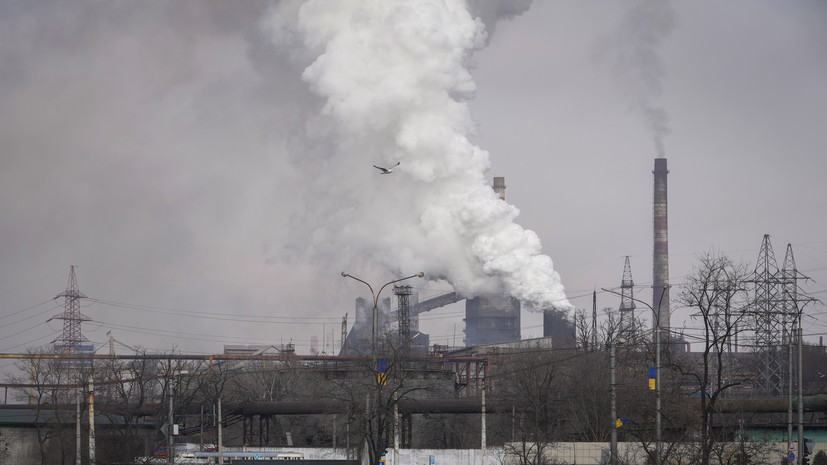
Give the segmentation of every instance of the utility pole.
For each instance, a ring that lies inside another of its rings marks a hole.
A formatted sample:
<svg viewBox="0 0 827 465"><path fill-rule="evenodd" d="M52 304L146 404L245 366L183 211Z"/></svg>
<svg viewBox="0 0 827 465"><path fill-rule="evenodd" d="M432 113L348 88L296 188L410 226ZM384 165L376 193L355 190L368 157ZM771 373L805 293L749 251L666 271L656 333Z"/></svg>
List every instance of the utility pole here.
<svg viewBox="0 0 827 465"><path fill-rule="evenodd" d="M76 397L76 448L75 465L81 465L81 416L80 399L81 397L80 392L81 388L79 387L75 390Z"/></svg>
<svg viewBox="0 0 827 465"><path fill-rule="evenodd" d="M340 354L343 355L343 353L347 336L347 320L348 314L346 313L342 320L341 335L341 341Z"/></svg>
<svg viewBox="0 0 827 465"><path fill-rule="evenodd" d="M641 300L630 297L631 300L645 304L653 313L654 339L656 348L655 365L656 417L656 450L654 460L655 465L661 465L662 459L662 430L661 407L661 323L660 318L662 311L661 307L665 296L667 296L669 288L669 284L666 284L657 303L657 309L651 305ZM602 287L603 291L618 295L624 298L623 294Z"/></svg>
<svg viewBox="0 0 827 465"><path fill-rule="evenodd" d="M787 431L788 447L792 448L793 443L792 436L793 412L793 402L792 398L793 388L793 372L791 368L793 365L793 340L791 328L785 328L784 330L788 354L788 418Z"/></svg>
<svg viewBox="0 0 827 465"><path fill-rule="evenodd" d="M662 455L662 429L661 406L661 326L660 326L659 317L656 326L656 450L655 465L661 465Z"/></svg>
<svg viewBox="0 0 827 465"><path fill-rule="evenodd" d="M393 410L394 414L393 424L394 434L394 456L393 454L394 465L399 465L400 432L399 416L398 401L398 392L393 392L394 400Z"/></svg>
<svg viewBox="0 0 827 465"><path fill-rule="evenodd" d="M809 278L799 273L796 266L791 244L788 244L781 274L780 286L783 293L783 310L782 315L792 313L795 318L791 321L796 327L796 334L798 350L797 359L798 371L797 375L798 387L798 431L797 464L804 464L804 457L805 443L803 427L803 339L802 322L803 308L806 304L815 300L809 297L800 298L797 280ZM792 361L790 355L788 369L792 372ZM788 406L788 414L791 414L791 406ZM790 375L790 387L792 387L792 376Z"/></svg>
<svg viewBox="0 0 827 465"><path fill-rule="evenodd" d="M803 428L803 358L802 354L803 350L803 342L801 322L801 312L798 312L798 329L797 333L798 345L798 452L797 456L799 465L803 463L804 456L805 442Z"/></svg>
<svg viewBox="0 0 827 465"><path fill-rule="evenodd" d="M610 341L610 383L611 419L613 423L611 431L610 465L617 465L617 422L616 399L616 368L615 349L616 345L615 341Z"/></svg>
<svg viewBox="0 0 827 465"><path fill-rule="evenodd" d="M89 391L88 396L89 436L89 465L95 465L96 461L95 452L96 445L95 444L95 434L94 411L94 388L92 375L88 375L88 387Z"/></svg>
<svg viewBox="0 0 827 465"><path fill-rule="evenodd" d="M218 464L224 464L223 449L223 437L222 422L223 424L222 411L221 398L219 397L217 402L218 404L218 421L217 425L218 443Z"/></svg>
<svg viewBox="0 0 827 465"><path fill-rule="evenodd" d="M168 407L167 438L168 452L169 450L168 461L170 463L174 463L174 459L173 426L174 421L173 410L173 379L171 375L168 379L167 393L168 397Z"/></svg>
<svg viewBox="0 0 827 465"><path fill-rule="evenodd" d="M485 382L484 378L482 382L481 395L481 456L481 465L485 465L486 459L486 400L485 393L486 389ZM470 380L469 383L470 386Z"/></svg>
<svg viewBox="0 0 827 465"><path fill-rule="evenodd" d="M592 327L592 350L597 350L597 294L595 289L593 292Z"/></svg>

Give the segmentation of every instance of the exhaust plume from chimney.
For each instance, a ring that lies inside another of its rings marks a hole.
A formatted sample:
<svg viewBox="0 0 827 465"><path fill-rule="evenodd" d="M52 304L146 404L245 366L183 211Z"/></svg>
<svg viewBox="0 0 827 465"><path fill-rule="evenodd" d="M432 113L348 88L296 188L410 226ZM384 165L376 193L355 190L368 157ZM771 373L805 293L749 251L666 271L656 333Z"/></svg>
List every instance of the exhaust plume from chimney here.
<svg viewBox="0 0 827 465"><path fill-rule="evenodd" d="M290 257L317 261L335 269L383 269L398 275L421 269L430 280L446 279L461 295L507 294L540 308L571 308L551 258L543 253L538 235L514 222L520 210L499 199L484 176L490 165L489 154L469 141L476 127L467 104L477 90L467 65L474 51L484 46L488 38L483 19L472 17L465 0L313 2L278 3L272 9L266 25L276 44L301 65L303 79L317 99L315 108L291 141L296 169L308 181L301 196L305 203L302 213L291 221ZM400 162L391 175L379 176L371 165L390 166ZM515 15L513 8L487 8L487 12Z"/></svg>
<svg viewBox="0 0 827 465"><path fill-rule="evenodd" d="M664 137L669 134L668 116L666 110L655 101L662 95L665 67L659 49L661 44L671 33L675 25L675 15L669 0L634 0L618 3L624 10L615 33L599 42L596 56L607 63L621 92L628 98L629 111L640 115L652 135L657 157L665 157Z"/></svg>

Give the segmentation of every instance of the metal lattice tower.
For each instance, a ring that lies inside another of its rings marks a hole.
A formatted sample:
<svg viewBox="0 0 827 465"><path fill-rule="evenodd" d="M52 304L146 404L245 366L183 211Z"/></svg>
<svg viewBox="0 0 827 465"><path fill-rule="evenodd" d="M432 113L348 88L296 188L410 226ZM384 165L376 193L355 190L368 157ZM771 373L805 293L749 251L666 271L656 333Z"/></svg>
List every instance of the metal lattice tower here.
<svg viewBox="0 0 827 465"><path fill-rule="evenodd" d="M63 354L73 354L77 353L80 345L84 342L89 341L82 335L81 328L81 322L91 320L80 312L80 299L87 298L81 291L80 293L75 273L75 267L71 266L66 290L55 298L64 297L64 312L52 318L64 320L62 336L55 341L57 350Z"/></svg>
<svg viewBox="0 0 827 465"><path fill-rule="evenodd" d="M398 297L398 331L401 344L400 351L402 358L407 357L410 353L410 340L411 336L410 325L410 317L409 298L412 293L412 286L408 285L394 286L393 293Z"/></svg>
<svg viewBox="0 0 827 465"><path fill-rule="evenodd" d="M406 285L394 286L393 291L398 298L398 325L399 335L403 342L409 341L410 335L410 320L409 297L412 293L412 286Z"/></svg>
<svg viewBox="0 0 827 465"><path fill-rule="evenodd" d="M783 307L781 314L783 327L791 331L789 334L793 334L793 330L795 327L796 318L798 313L798 286L797 281L799 277L795 261L791 244L788 243L783 266L781 272L781 300Z"/></svg>
<svg viewBox="0 0 827 465"><path fill-rule="evenodd" d="M621 301L619 309L620 315L620 329L621 333L626 333L635 330L634 325L634 311L636 307L634 299L634 283L632 277L630 262L630 257L626 255L621 285Z"/></svg>
<svg viewBox="0 0 827 465"><path fill-rule="evenodd" d="M798 339L800 328L800 319L805 305L817 300L804 294L800 289L798 281L810 279L798 271L796 265L791 244L787 244L785 259L781 272L780 284L781 290L782 323L788 334ZM795 372L795 367L788 367L788 372Z"/></svg>
<svg viewBox="0 0 827 465"><path fill-rule="evenodd" d="M785 379L785 357L782 348L786 317L780 296L783 291L780 276L769 235L764 235L762 244L754 272L753 282L754 284L753 319L755 334L755 349L758 355L757 359L758 365L758 383L766 393L775 394L780 394L784 392Z"/></svg>

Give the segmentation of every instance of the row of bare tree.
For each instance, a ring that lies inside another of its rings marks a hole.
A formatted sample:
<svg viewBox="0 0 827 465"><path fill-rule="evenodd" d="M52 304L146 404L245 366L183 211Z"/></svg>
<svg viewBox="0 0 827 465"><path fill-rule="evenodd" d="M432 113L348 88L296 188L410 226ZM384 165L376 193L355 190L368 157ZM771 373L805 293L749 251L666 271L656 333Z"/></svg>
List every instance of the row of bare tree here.
<svg viewBox="0 0 827 465"><path fill-rule="evenodd" d="M479 415L433 412L415 415L399 411L400 404L435 399L477 398L481 392L459 381L453 372L439 368L439 359L423 364L407 357L406 342L390 335L381 344L382 371L375 367L369 355L347 361L310 364L294 360L224 361L220 363L174 359L98 360L86 367L67 366L65 360L41 359L22 360L9 382L26 386L19 391L20 401L30 405L42 464L72 463L75 457L77 405L90 374L94 380L99 423L97 463L125 463L166 444L163 428L169 421L169 405L172 401L173 422L181 427L177 442L218 443L215 406L219 399L227 405L294 401L317 402L331 407L323 414L285 416L262 410L245 416L229 408L221 421L226 428L223 440L225 445L316 446L349 448L349 457L366 456L374 464L398 441L400 447L477 448L482 441ZM609 344L616 344L616 408L623 425L617 430L621 441L638 442L651 464L779 463L765 442L750 440L745 433L753 420L753 413L722 414L716 406L720 400L734 395L751 372L747 358L731 352L731 342L749 314L748 271L725 257L711 254L701 258L695 270L680 289L681 305L693 309L701 352L680 352L668 343L661 344L662 450L656 443L654 392L648 390L648 370L657 359L652 337L639 322L621 327L616 313L608 309L596 335L585 325L578 325L578 347L554 349L521 349L490 354L485 380L487 420L486 441L490 446L502 446L522 465L549 465L555 443L565 441L608 441L618 419L610 417ZM641 458L626 457L630 464Z"/></svg>

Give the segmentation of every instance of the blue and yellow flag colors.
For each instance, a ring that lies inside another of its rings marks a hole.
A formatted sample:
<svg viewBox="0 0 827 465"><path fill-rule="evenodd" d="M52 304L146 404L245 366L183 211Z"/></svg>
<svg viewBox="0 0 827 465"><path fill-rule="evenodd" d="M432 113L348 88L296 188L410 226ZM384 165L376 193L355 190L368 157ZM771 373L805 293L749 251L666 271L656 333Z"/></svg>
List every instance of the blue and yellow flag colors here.
<svg viewBox="0 0 827 465"><path fill-rule="evenodd" d="M619 428L623 426L628 420L628 418L617 418L615 424L616 428Z"/></svg>
<svg viewBox="0 0 827 465"><path fill-rule="evenodd" d="M384 386L387 384L387 369L388 365L386 359L378 359L377 362L377 371L378 369L377 378L377 384Z"/></svg>
<svg viewBox="0 0 827 465"><path fill-rule="evenodd" d="M655 367L649 367L649 390L655 390L656 388L656 383L657 371Z"/></svg>

